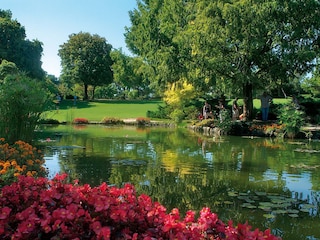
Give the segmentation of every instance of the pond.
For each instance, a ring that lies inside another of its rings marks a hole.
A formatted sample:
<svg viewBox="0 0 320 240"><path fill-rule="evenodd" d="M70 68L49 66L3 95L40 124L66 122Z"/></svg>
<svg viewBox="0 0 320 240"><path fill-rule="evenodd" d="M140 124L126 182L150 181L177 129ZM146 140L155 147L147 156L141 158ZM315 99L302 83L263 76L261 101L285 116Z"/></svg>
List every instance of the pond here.
<svg viewBox="0 0 320 240"><path fill-rule="evenodd" d="M176 207L180 210L182 217L187 210L194 210L198 211L204 206L210 207L226 224L230 218L236 223L242 223L246 221L255 228L262 230L268 228L272 229L273 234L280 236L284 239L320 239L320 211L320 143L315 141L301 140L297 141L262 138L224 136L220 138L208 137L183 129L152 127L154 128L139 128L132 126L109 127L97 125L79 126L42 126L39 137L38 147L44 149L46 164L51 177L58 173L67 172L70 180L79 179L80 183L88 183L92 186L97 186L104 182L114 185L121 186L127 182L133 183L139 195L143 193L150 195L153 199L164 205L168 211Z"/></svg>

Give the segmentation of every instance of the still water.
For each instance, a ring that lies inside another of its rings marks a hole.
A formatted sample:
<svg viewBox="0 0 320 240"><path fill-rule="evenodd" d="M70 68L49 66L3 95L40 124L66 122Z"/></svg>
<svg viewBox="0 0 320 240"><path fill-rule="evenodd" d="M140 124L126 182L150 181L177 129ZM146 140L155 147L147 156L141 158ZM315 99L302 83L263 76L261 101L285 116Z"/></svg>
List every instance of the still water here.
<svg viewBox="0 0 320 240"><path fill-rule="evenodd" d="M119 186L127 182L134 184L138 194L146 193L169 209L178 207L183 216L188 209L199 211L203 206L209 206L226 224L230 218L236 223L243 223L247 221L255 228L262 230L268 228L272 229L273 234L280 236L284 239L320 239L320 142L304 140L294 141L265 138L235 137L225 136L220 138L206 137L185 129L157 128L138 128L131 126L111 127L91 126L66 126L44 127L39 133L39 147L44 148L46 164L51 177L58 173L65 172L69 174L70 180L79 179L80 183L88 183L95 186L105 182Z"/></svg>

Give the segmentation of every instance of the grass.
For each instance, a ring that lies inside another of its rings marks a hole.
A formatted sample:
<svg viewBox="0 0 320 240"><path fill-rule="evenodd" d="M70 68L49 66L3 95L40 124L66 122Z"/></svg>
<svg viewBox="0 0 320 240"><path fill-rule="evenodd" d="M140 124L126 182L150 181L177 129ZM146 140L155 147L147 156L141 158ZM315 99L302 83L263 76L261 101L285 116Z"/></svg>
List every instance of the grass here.
<svg viewBox="0 0 320 240"><path fill-rule="evenodd" d="M47 111L43 115L45 119L55 119L61 122L71 122L75 118L85 118L91 121L95 121L100 122L103 118L107 117L111 117L121 119L144 117L147 117L147 111L154 111L158 110L158 106L163 104L163 102L159 100L160 101L132 100L134 101L122 100L108 100L86 101L78 101L76 105L73 104L73 100L63 100L58 110ZM285 103L291 101L291 98L286 99L280 98L276 98L272 100L275 103ZM260 109L260 99L254 99L253 104L255 109ZM242 99L239 99L239 104L243 105ZM231 100L229 104L233 104Z"/></svg>
<svg viewBox="0 0 320 240"><path fill-rule="evenodd" d="M153 111L158 110L158 106L162 104L162 101L124 101L108 100L86 101L78 101L76 105L73 104L73 100L63 100L60 105L59 110L48 111L44 113L44 119L55 119L61 122L71 122L75 118L85 118L91 121L95 121L100 122L103 118L108 117L112 117L121 119L143 117L147 117L147 111Z"/></svg>

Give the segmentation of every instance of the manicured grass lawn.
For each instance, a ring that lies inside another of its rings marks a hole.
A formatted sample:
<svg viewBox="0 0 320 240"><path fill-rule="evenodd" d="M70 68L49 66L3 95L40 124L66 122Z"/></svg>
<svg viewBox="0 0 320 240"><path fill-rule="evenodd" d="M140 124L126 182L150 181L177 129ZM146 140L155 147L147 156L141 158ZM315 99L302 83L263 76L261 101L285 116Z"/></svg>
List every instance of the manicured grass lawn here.
<svg viewBox="0 0 320 240"><path fill-rule="evenodd" d="M59 110L48 111L44 113L44 119L55 119L61 122L71 122L75 118L85 118L91 121L95 121L99 122L106 117L112 117L120 119L143 117L147 117L147 111L154 111L158 110L158 105L163 105L163 101L148 101L138 100L134 101L108 100L86 101L78 101L76 105L74 105L73 100L62 100ZM276 98L272 100L275 103L285 103L291 101L291 98L285 99L281 98ZM260 109L260 99L254 99L254 108ZM243 105L242 99L239 99L238 104ZM232 101L229 101L229 104L232 104Z"/></svg>
<svg viewBox="0 0 320 240"><path fill-rule="evenodd" d="M121 119L143 117L147 117L147 111L153 111L157 110L159 105L164 103L161 101L118 101L114 100L88 101L78 101L76 105L73 104L73 100L65 100L61 102L59 110L48 111L44 113L44 119L55 119L61 122L65 121L70 122L75 118L85 118L91 121L100 121L106 117L112 117Z"/></svg>

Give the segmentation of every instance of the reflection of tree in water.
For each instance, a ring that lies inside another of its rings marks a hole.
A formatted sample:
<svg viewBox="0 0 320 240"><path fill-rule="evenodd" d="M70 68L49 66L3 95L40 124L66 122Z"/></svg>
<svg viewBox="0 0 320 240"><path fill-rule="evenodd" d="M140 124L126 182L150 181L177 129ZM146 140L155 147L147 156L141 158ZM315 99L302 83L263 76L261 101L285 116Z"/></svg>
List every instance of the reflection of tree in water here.
<svg viewBox="0 0 320 240"><path fill-rule="evenodd" d="M139 195L143 193L150 195L155 200L166 206L168 210L178 207L183 215L186 210L199 210L206 205L219 214L223 220L233 219L237 222L244 222L249 219L250 224L261 229L268 227L275 228L279 226L289 232L294 224L293 218L279 217L271 221L265 218L262 211L242 208L242 202L235 198L228 197L228 192L233 191L244 193L263 192L289 196L293 194L286 186L285 174L295 173L300 174L304 171L309 170L314 189L319 189L320 175L316 169L302 169L298 167L302 161L307 167L315 165L317 156L313 155L306 161L304 156L294 151L296 145L281 143L272 139L257 139L233 137L222 137L221 139L203 138L184 130L150 129L144 138L139 139L127 137L119 138L93 138L85 135L79 136L68 136L66 141L60 144L72 144L86 147L85 151L81 150L73 150L67 157L63 157L62 169L74 176L80 176L81 181L96 185L103 181L120 186L126 182L133 183ZM297 232L306 230L301 224L291 231ZM299 221L308 223L308 218L299 219ZM311 197L318 203L319 198Z"/></svg>

